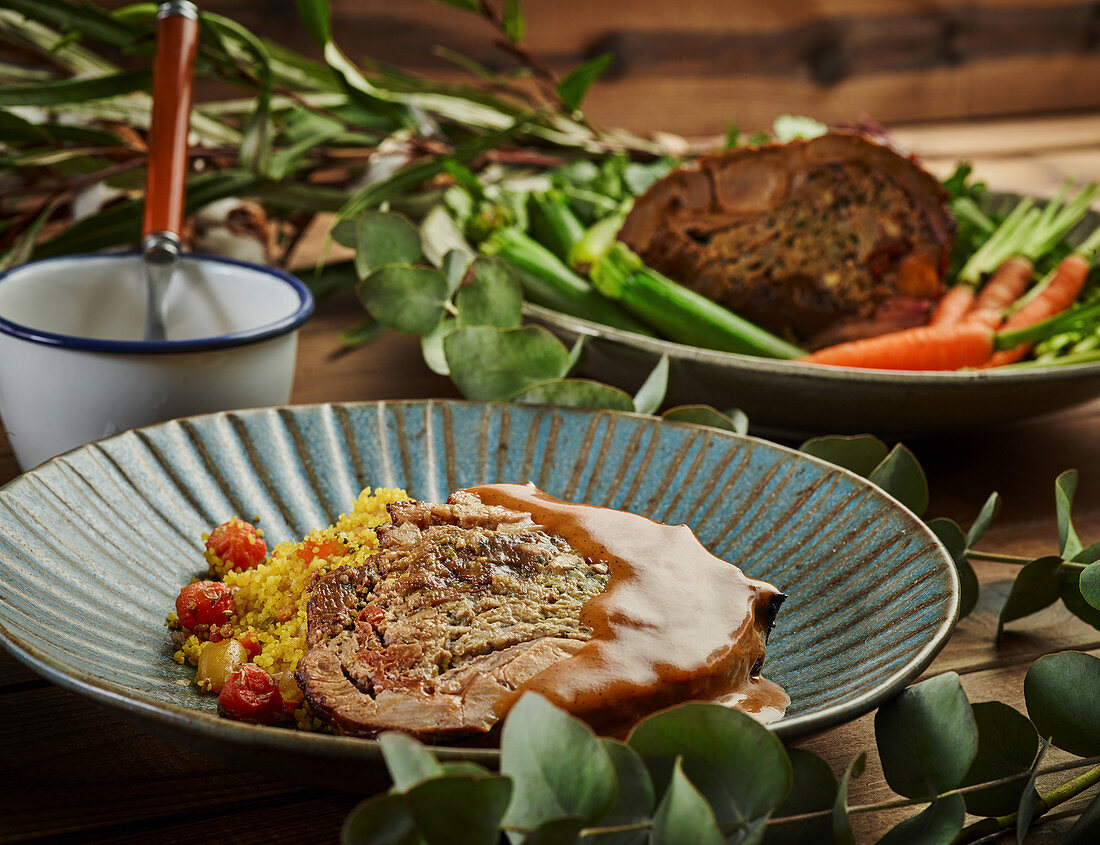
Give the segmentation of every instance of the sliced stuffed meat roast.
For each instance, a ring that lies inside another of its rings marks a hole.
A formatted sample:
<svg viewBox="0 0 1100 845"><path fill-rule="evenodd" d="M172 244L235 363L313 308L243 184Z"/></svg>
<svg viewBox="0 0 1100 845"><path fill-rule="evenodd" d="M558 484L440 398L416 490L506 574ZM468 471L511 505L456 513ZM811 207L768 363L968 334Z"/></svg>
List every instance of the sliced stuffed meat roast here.
<svg viewBox="0 0 1100 845"><path fill-rule="evenodd" d="M670 173L637 199L619 237L653 268L774 333L811 348L924 323L941 294L954 236L954 223L945 205L946 195L938 181L915 162L867 136L852 132L833 132L813 139L729 150L699 158Z"/></svg>
<svg viewBox="0 0 1100 845"><path fill-rule="evenodd" d="M713 558L730 587L725 596L704 595L696 599L678 587L679 596L644 595L650 589L631 567L661 566L665 580L684 582L661 552L682 559L686 537L702 550L688 528L661 525L631 514L560 502L528 486L490 485L453 494L444 505L412 501L389 506L393 523L378 528L379 550L356 567L345 567L318 580L308 607L307 653L298 663L296 677L313 711L340 733L367 737L395 728L432 741L479 734L492 730L522 693L530 688L606 731L621 731L647 711L692 697L719 698L758 677L763 658L764 638L781 594L771 586L745 578L736 567ZM614 514L631 519L630 533L645 537L645 525L680 533L668 549L652 549L651 562L625 563L615 542L597 547L583 521L569 520L569 508L581 509L583 516ZM675 613L694 645L680 649L676 636L658 630L664 615ZM694 631L699 619L682 620L685 610L722 628L701 637ZM709 603L722 608L717 619L705 612ZM712 589L704 572L696 587Z"/></svg>

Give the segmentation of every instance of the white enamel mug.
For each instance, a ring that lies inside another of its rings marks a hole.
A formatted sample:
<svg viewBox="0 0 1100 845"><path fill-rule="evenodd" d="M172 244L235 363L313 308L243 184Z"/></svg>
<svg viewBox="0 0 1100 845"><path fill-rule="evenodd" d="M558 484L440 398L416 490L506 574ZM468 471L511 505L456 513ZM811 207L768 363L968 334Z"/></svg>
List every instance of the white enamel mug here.
<svg viewBox="0 0 1100 845"><path fill-rule="evenodd" d="M279 270L220 257L184 255L175 271L165 302L167 341L144 342L146 291L141 255L136 253L83 255L37 261L0 274L0 414L20 468L27 469L79 445L135 427L184 416L230 409L286 404L292 387L297 347L297 330L313 311L313 297L301 281Z"/></svg>

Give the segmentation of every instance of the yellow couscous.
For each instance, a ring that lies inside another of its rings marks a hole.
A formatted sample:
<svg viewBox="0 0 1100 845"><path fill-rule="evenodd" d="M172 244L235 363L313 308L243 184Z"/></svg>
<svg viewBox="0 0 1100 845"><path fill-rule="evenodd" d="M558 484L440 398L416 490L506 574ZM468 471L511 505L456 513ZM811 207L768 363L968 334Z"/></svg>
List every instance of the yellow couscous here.
<svg viewBox="0 0 1100 845"><path fill-rule="evenodd" d="M212 643L231 637L241 642L250 653L252 662L280 681L280 687L288 690L295 666L306 650L307 606L311 586L317 578L341 566L356 565L377 551L377 539L373 529L390 520L385 505L411 498L402 489L368 487L361 492L350 512L344 514L331 526L314 530L300 542L279 543L269 555L251 568L233 569L208 548L206 555L210 572L204 577L218 579L234 590L231 611L226 624L212 629L193 632L177 630L176 663L198 665L201 652ZM294 711L293 720L299 728L318 728L320 724L303 704ZM170 614L169 627L180 628L176 614ZM201 677L195 681L203 686Z"/></svg>

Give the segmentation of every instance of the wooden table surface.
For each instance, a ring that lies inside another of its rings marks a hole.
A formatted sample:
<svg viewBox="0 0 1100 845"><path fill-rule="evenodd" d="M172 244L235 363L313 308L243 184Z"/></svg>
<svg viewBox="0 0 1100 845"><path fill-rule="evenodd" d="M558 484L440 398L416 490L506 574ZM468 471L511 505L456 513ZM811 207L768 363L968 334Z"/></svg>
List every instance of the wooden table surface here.
<svg viewBox="0 0 1100 845"><path fill-rule="evenodd" d="M154 841L335 842L342 820L362 796L296 785L277 771L254 773L216 763L120 722L78 696L47 683L0 650L0 841L143 842ZM1100 407L1099 403L996 431L910 442L928 472L933 495L929 516L948 516L968 525L989 492L997 489L1005 499L1002 513L982 545L990 550L1035 556L1055 550L1057 538L1053 502L1053 480L1061 470L1076 467L1082 474L1075 520L1085 544L1100 539ZM902 128L896 134L942 173L960 156L975 161L977 172L995 188L1051 195L1066 176L1100 179L1100 114L1040 119L928 125ZM1057 607L1012 625L998 648L993 643L997 615L1016 569L1000 563L976 566L983 590L977 610L962 622L927 674L956 670L973 702L997 699L1023 710L1022 681L1028 666L1040 655L1069 648L1100 653L1100 633ZM294 402L457 396L452 383L427 371L414 338L390 334L369 347L342 354L334 334L358 319L353 298L324 302L302 332ZM869 803L889 797L875 753L871 715L801 743L824 756L838 772L860 751L868 752L867 772L852 786L852 804ZM855 816L858 841L872 842L907 813L902 810ZM17 471L6 443L0 449L0 482L13 478ZM1080 808L1090 792L1068 806ZM1055 841L1035 833L1033 841Z"/></svg>

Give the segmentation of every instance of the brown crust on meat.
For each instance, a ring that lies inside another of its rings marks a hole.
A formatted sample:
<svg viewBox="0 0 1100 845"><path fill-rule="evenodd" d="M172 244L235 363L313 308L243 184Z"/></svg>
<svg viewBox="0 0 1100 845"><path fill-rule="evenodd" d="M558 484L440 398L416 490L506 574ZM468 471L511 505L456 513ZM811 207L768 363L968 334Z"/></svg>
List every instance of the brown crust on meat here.
<svg viewBox="0 0 1100 845"><path fill-rule="evenodd" d="M910 158L857 132L833 132L814 139L731 150L700 157L669 174L638 198L619 235L650 266L777 334L813 347L816 337L867 333L860 324L883 323L879 309L896 297L933 303L940 296L954 238L954 223L945 206L946 194L938 181ZM923 320L927 311L907 308L912 320Z"/></svg>

